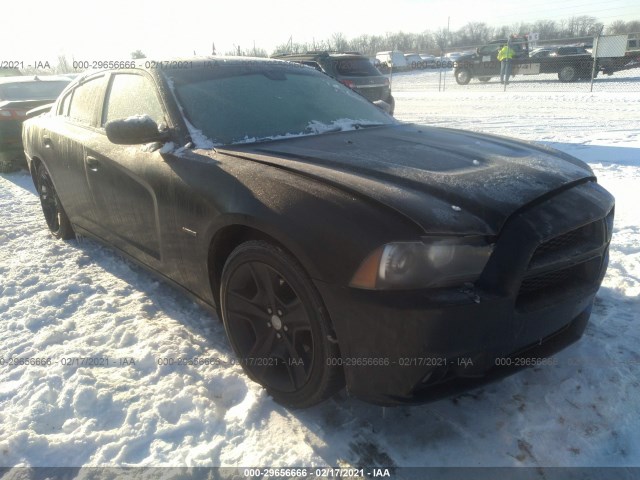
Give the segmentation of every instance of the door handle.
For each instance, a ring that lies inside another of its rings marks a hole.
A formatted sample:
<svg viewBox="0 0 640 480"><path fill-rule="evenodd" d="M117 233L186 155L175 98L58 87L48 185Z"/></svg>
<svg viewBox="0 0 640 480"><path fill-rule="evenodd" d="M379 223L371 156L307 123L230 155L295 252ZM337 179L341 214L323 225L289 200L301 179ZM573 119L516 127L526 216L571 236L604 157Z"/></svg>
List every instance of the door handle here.
<svg viewBox="0 0 640 480"><path fill-rule="evenodd" d="M45 148L52 148L52 144L53 146L51 139L48 135L43 135L43 143Z"/></svg>
<svg viewBox="0 0 640 480"><path fill-rule="evenodd" d="M100 163L99 162L96 158L91 156L87 156L86 158L86 162L88 167L91 171L97 172L99 168Z"/></svg>

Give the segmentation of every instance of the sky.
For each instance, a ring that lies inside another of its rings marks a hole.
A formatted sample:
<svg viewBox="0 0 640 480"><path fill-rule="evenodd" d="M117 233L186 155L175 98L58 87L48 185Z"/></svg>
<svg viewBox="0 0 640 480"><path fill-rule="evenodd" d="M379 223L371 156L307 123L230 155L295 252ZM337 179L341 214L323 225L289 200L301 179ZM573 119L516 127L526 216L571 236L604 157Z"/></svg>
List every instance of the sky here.
<svg viewBox="0 0 640 480"><path fill-rule="evenodd" d="M210 54L214 42L219 55L238 47L249 49L255 45L271 53L276 45L287 43L290 37L300 43L329 38L334 32L342 32L348 39L363 34L381 34L398 31L414 33L446 27L450 19L450 29L455 30L472 21L479 21L495 26L546 19L560 19L581 15L594 16L606 25L616 20L640 20L640 2L636 0L539 0L532 2L481 0L394 0L385 8L382 3L325 0L317 5L289 0L267 2L259 0L210 1L182 0L175 2L164 0L112 0L98 4L81 0L59 0L53 3L40 0L22 0L3 3L3 25L0 31L0 61L22 61L28 63L55 59L62 53L76 60L128 60L133 50L141 50L149 57L162 58L177 56Z"/></svg>

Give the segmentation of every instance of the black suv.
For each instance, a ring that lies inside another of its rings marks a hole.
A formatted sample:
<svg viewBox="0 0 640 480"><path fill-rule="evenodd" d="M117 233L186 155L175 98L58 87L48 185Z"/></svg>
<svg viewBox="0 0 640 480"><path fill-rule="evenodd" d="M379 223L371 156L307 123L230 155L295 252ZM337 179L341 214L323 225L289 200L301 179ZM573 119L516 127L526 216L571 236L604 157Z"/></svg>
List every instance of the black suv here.
<svg viewBox="0 0 640 480"><path fill-rule="evenodd" d="M315 51L299 54L277 54L272 57L298 63L312 67L334 78L363 96L372 102L382 100L390 105L390 114L394 113L395 102L390 89L389 79L379 72L367 57L356 53L339 53L323 51Z"/></svg>

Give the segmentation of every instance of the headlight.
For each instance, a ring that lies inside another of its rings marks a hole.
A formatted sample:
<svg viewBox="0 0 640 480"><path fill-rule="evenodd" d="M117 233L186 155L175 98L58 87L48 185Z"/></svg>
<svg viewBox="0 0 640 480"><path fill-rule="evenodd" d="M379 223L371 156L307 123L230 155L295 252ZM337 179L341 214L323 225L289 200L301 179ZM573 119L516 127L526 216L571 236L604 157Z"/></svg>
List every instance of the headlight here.
<svg viewBox="0 0 640 480"><path fill-rule="evenodd" d="M420 242L401 242L386 244L372 252L360 266L351 279L350 286L365 289L405 289L452 286L475 281L481 274L495 246L484 237L424 237Z"/></svg>

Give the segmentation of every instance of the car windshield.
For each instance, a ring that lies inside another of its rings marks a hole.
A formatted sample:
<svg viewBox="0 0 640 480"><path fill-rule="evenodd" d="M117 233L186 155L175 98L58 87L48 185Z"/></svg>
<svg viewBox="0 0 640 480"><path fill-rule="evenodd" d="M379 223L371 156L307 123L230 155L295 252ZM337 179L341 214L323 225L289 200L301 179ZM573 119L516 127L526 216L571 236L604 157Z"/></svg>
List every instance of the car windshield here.
<svg viewBox="0 0 640 480"><path fill-rule="evenodd" d="M30 81L26 82L0 83L0 100L7 101L38 100L55 100L62 91L67 86L69 82L65 81Z"/></svg>
<svg viewBox="0 0 640 480"><path fill-rule="evenodd" d="M351 59L335 59L335 64L337 73L342 76L379 76L380 74L367 58L353 58Z"/></svg>
<svg viewBox="0 0 640 480"><path fill-rule="evenodd" d="M289 65L274 64L266 66L237 65L209 68L176 69L165 72L189 123L215 144L225 144L244 143L282 138L291 136L310 135L395 123L395 120L355 92L327 76L305 67L294 68Z"/></svg>

